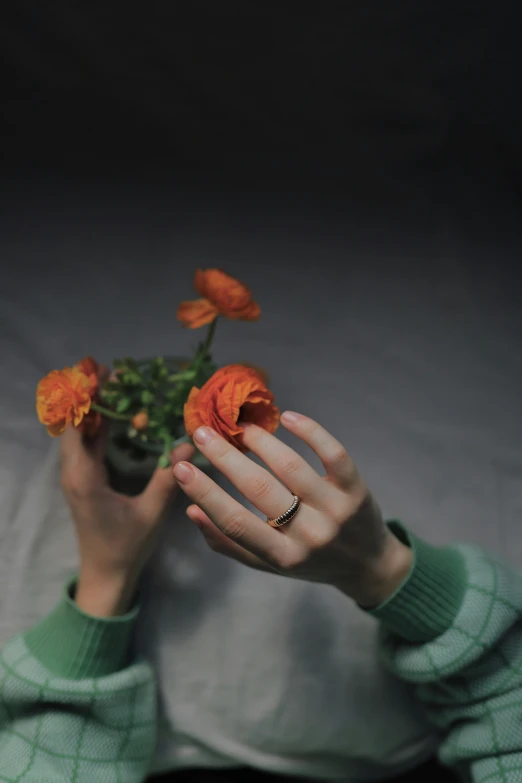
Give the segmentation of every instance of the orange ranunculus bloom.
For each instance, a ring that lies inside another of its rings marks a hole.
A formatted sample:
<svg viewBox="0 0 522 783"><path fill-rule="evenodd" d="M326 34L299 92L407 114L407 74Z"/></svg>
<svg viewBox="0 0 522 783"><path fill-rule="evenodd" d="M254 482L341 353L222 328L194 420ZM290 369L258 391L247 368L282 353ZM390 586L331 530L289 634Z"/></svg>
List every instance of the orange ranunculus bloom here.
<svg viewBox="0 0 522 783"><path fill-rule="evenodd" d="M190 328L197 328L211 322L216 316L221 315L229 319L251 321L257 320L260 316L261 311L259 306L252 297L250 289L237 279L218 269L197 269L195 276L194 285L201 299L181 303L178 312L178 319L186 326Z"/></svg>
<svg viewBox="0 0 522 783"><path fill-rule="evenodd" d="M75 365L76 368L92 379L92 383L98 387L98 379L100 368L99 364L91 356L87 356Z"/></svg>
<svg viewBox="0 0 522 783"><path fill-rule="evenodd" d="M88 376L91 385L90 389L91 399L94 402L98 400L100 366L93 357L89 356L81 360L75 367ZM78 428L82 433L88 437L93 437L98 431L101 425L102 419L101 414L95 410L90 410L83 419Z"/></svg>
<svg viewBox="0 0 522 783"><path fill-rule="evenodd" d="M76 427L80 426L84 418L90 413L92 394L92 379L76 367L52 371L40 381L37 388L36 399L37 414L40 422L46 426L49 434L54 437L62 434L67 426L71 423Z"/></svg>
<svg viewBox="0 0 522 783"><path fill-rule="evenodd" d="M264 384L268 386L270 379L268 372L261 367L257 365L246 362L241 362L242 366L256 371L261 378Z"/></svg>
<svg viewBox="0 0 522 783"><path fill-rule="evenodd" d="M242 423L251 422L256 424L271 433L275 432L279 424L279 410L274 404L274 394L268 390L259 373L252 368L236 364L220 368L200 389L193 387L184 407L184 420L187 433L190 438L199 426L206 425L211 427L242 452L248 451L240 439L243 433Z"/></svg>

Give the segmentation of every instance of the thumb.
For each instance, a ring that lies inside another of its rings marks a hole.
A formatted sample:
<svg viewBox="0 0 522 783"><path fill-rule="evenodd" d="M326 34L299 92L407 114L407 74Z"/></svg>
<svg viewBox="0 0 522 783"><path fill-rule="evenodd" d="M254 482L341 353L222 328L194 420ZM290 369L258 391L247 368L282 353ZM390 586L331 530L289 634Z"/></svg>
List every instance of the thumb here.
<svg viewBox="0 0 522 783"><path fill-rule="evenodd" d="M92 457L94 461L102 463L105 455L110 427L110 421L102 416L98 431L92 438L84 439L86 452Z"/></svg>
<svg viewBox="0 0 522 783"><path fill-rule="evenodd" d="M171 467L165 468L158 467L155 471L146 488L135 500L136 505L140 508L142 515L153 524L163 516L178 490L178 484L174 477ZM194 446L188 442L177 447L171 454L171 464L175 465L178 461L189 461L193 458L195 451Z"/></svg>

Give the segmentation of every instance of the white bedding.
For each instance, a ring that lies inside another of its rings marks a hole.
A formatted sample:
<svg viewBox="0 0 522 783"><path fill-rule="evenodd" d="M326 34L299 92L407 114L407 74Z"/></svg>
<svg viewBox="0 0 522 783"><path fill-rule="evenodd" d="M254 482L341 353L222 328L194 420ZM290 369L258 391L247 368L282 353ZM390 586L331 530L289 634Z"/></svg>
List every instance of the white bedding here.
<svg viewBox="0 0 522 783"><path fill-rule="evenodd" d="M175 310L180 299L192 297L191 279L196 266L220 266L247 281L264 309L259 324L221 323L217 331L215 357L219 363L251 361L268 369L280 407L300 410L318 419L347 445L389 516L399 516L432 542L472 540L522 566L521 311L511 270L517 258L516 208L496 197L489 203L476 192L452 187L432 197L419 188L414 209L395 219L389 210L372 216L353 206L341 216L284 211L278 216L235 203L214 205L158 190L18 188L3 211L1 228L0 349L2 372L0 398L0 644L50 611L76 558L69 516L60 495L56 445L36 422L33 391L40 376L90 353L103 362L120 355L183 354L197 337L177 326ZM208 551L182 513L182 503L169 522L145 591L145 613L135 644L158 666L164 722L156 766L239 761L300 773L305 767L334 778L350 773L364 779L376 773L368 762L392 766L430 753L433 742L405 691L382 672L375 659L375 625L329 588L286 581L251 572Z"/></svg>

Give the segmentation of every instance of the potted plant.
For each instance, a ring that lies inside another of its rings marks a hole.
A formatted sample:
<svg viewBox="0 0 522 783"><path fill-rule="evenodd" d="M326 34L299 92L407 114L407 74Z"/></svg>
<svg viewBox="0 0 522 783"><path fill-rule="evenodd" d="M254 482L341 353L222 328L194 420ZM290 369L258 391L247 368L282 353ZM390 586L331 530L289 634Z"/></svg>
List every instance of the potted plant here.
<svg viewBox="0 0 522 783"><path fill-rule="evenodd" d="M264 371L247 364L235 364L220 368L213 362L211 350L219 317L247 321L258 320L261 312L250 291L243 283L218 269L197 269L195 277L195 287L200 299L181 302L177 316L183 327L196 329L207 326L206 337L197 345L191 358L157 357L141 360L130 357L113 361L112 372L102 367L90 356L72 367L52 371L39 382L37 389L37 411L39 419L52 437L60 436L68 426L76 427L87 437L97 437L103 419L108 420L106 459L111 484L116 490L129 494L141 493L156 469L167 469L171 463L170 454L177 445L190 440L195 429L201 424L208 424L218 431L239 449L243 449L241 422L251 420L273 433L277 427L279 415L272 393L267 389L267 377ZM204 470L210 463L197 451L193 462Z"/></svg>

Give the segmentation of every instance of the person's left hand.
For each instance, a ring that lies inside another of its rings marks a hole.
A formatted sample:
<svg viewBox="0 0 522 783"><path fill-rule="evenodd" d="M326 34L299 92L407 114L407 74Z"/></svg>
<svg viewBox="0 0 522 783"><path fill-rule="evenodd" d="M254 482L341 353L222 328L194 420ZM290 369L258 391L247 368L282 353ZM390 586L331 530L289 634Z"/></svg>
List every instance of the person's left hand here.
<svg viewBox="0 0 522 783"><path fill-rule="evenodd" d="M266 517L277 517L290 507L295 493L302 501L297 514L283 526L275 529L236 501L209 477L192 465L180 461L173 469L182 489L195 502L187 510L188 517L197 524L213 549L253 567L305 580L325 583L335 586L362 606L376 606L392 595L409 573L412 561L412 551L397 539L385 525L378 507L344 447L320 425L305 416L283 414L281 421L287 429L310 446L324 465L326 475L321 476L296 452L256 425L245 426L244 445L263 460L277 478L236 449L210 428L202 427L193 434L197 446L213 465Z"/></svg>
<svg viewBox="0 0 522 783"><path fill-rule="evenodd" d="M80 562L79 574L75 600L79 607L88 614L100 617L115 616L126 612L135 592L142 570L152 552L161 522L177 491L177 484L170 469L157 468L145 490L138 496L130 497L117 493L110 487L104 459L108 425L106 419L95 438L88 439L73 427L69 427L61 437L62 487L73 517L78 543ZM181 459L190 460L195 453L192 444L182 444L171 455L172 464Z"/></svg>

